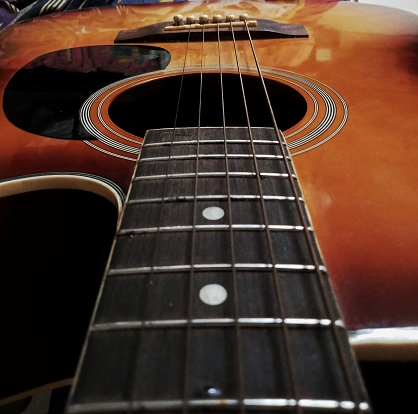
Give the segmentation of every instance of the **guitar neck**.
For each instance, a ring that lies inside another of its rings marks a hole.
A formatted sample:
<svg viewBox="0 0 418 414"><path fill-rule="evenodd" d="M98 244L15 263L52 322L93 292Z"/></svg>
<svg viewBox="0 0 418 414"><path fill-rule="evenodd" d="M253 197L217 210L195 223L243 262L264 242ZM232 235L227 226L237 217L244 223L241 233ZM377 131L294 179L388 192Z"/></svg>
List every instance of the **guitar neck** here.
<svg viewBox="0 0 418 414"><path fill-rule="evenodd" d="M367 399L329 283L289 155L280 144L273 128L178 128L148 131L135 173L92 324L68 409L69 413L146 411L151 412L205 412L209 410L240 412L342 412L369 412Z"/></svg>

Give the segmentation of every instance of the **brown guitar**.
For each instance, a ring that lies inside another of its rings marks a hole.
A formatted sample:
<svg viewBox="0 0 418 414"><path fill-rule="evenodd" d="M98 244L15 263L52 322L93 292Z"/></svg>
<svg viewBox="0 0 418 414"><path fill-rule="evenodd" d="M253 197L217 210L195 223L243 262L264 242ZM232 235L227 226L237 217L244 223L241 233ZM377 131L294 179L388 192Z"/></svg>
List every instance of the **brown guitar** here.
<svg viewBox="0 0 418 414"><path fill-rule="evenodd" d="M413 403L395 395L375 403L387 384L375 370L369 384L368 367L383 366L393 390L397 367L413 373L418 352L418 223L417 117L418 73L416 69L418 29L416 16L394 10L336 1L295 1L251 2L230 0L113 7L56 14L21 23L0 32L0 211L2 260L3 370L0 403L15 413L18 401L45 390L46 384L70 385L87 327L89 331L66 412L75 414L135 412L170 413L224 412L369 413L371 406L351 350L361 362L376 413L413 410Z"/></svg>

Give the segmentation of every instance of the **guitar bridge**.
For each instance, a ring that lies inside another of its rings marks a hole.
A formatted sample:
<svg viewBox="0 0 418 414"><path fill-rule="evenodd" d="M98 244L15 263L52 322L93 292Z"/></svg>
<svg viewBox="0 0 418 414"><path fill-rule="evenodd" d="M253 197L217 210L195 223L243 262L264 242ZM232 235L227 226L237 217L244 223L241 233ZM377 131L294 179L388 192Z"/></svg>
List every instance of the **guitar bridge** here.
<svg viewBox="0 0 418 414"><path fill-rule="evenodd" d="M170 22L159 23L132 30L123 30L118 33L114 43L147 43L201 41L204 27L205 41L217 41L218 37L218 29L221 40L229 40L232 38L231 31L231 25L234 30L234 35L236 40L245 40L248 38L247 29L251 31L251 38L256 39L302 38L308 38L308 33L303 25L286 24L263 19L253 19L246 21L217 21L213 18L212 22L202 23L199 18L199 23L194 23L192 18L188 22L186 17L186 24L174 24Z"/></svg>

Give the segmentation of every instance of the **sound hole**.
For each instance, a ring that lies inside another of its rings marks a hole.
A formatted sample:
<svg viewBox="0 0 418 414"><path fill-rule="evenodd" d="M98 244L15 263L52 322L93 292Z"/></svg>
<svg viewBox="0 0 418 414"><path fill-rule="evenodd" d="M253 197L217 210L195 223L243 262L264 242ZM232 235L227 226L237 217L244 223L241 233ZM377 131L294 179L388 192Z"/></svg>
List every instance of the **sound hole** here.
<svg viewBox="0 0 418 414"><path fill-rule="evenodd" d="M106 263L116 226L117 212L113 204L97 195L81 190L56 190L31 192L0 198L0 229L1 268L0 289L0 320L2 331L0 362L0 400L47 384L73 377Z"/></svg>
<svg viewBox="0 0 418 414"><path fill-rule="evenodd" d="M169 77L141 84L122 93L111 103L109 110L109 116L114 123L126 131L138 136L143 137L148 129L171 128L175 125L179 127L195 127L199 125L200 74L189 74L184 76L183 81L181 75ZM294 89L282 83L266 79L265 82L279 128L284 131L301 121L307 110L307 105L303 96ZM219 74L204 74L202 85L200 126L223 126L221 82ZM272 127L272 121L270 112L262 85L258 77L246 75L243 79L246 100L251 127ZM246 112L239 77L235 74L223 74L223 96L226 126L247 126ZM176 122L177 105L178 110Z"/></svg>

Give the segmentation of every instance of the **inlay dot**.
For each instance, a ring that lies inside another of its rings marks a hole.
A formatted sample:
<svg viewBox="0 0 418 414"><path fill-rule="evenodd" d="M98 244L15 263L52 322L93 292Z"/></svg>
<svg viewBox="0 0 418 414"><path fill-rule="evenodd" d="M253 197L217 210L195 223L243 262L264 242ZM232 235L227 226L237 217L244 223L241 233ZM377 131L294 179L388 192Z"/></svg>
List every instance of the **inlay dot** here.
<svg viewBox="0 0 418 414"><path fill-rule="evenodd" d="M222 286L218 284L208 284L201 288L199 293L199 297L205 304L214 306L223 303L227 297L227 293L226 289Z"/></svg>
<svg viewBox="0 0 418 414"><path fill-rule="evenodd" d="M212 206L204 209L202 213L203 217L209 220L218 220L224 217L225 212L224 211L222 208L216 206Z"/></svg>
<svg viewBox="0 0 418 414"><path fill-rule="evenodd" d="M222 395L221 391L219 388L213 387L206 387L205 391L206 395L212 398L220 398Z"/></svg>

